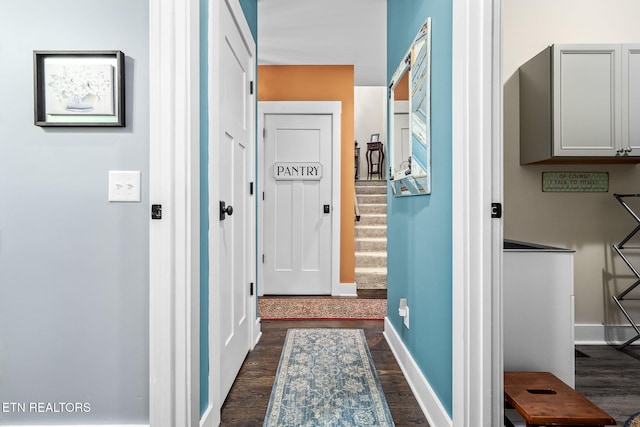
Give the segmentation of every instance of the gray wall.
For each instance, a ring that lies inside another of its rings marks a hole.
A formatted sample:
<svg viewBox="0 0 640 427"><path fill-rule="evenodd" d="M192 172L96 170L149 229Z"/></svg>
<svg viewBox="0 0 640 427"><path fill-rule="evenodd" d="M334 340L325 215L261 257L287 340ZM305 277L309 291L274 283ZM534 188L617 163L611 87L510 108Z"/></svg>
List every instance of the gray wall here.
<svg viewBox="0 0 640 427"><path fill-rule="evenodd" d="M0 424L148 423L148 296L148 217L149 90L148 85L148 1L22 0L1 2L0 9L0 406ZM78 50L122 50L126 56L127 128L57 129L36 127L33 123L32 50ZM138 170L142 172L142 203L108 203L107 198L108 170ZM29 403L85 403L84 412L63 406L63 412L30 412ZM24 403L26 411L21 414L11 402Z"/></svg>

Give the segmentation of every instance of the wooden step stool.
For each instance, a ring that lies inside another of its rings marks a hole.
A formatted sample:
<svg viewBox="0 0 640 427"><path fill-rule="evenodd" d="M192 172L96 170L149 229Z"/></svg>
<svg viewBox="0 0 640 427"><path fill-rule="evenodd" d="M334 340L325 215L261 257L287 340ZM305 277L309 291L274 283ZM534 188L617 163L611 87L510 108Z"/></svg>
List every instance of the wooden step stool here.
<svg viewBox="0 0 640 427"><path fill-rule="evenodd" d="M514 407L525 419L527 427L540 426L597 426L616 425L615 420L587 399L549 372L504 372L504 389L505 401Z"/></svg>

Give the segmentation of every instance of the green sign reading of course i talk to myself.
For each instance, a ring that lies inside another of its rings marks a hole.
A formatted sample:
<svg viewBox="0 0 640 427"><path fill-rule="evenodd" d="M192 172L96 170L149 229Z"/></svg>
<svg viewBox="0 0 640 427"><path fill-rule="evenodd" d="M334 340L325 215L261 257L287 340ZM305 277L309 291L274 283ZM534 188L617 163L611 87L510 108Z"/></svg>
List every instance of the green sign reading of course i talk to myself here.
<svg viewBox="0 0 640 427"><path fill-rule="evenodd" d="M609 186L609 176L608 172L543 172L542 177L542 190L545 192L608 192Z"/></svg>

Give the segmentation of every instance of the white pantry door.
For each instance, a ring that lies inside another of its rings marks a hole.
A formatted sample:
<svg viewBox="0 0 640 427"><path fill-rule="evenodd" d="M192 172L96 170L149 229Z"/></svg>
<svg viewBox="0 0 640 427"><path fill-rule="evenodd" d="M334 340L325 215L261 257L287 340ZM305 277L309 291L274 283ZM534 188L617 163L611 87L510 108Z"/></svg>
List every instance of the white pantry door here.
<svg viewBox="0 0 640 427"><path fill-rule="evenodd" d="M331 114L264 114L264 163L263 167L264 197L263 207L264 269L264 295L328 295L332 293L332 180L333 118Z"/></svg>

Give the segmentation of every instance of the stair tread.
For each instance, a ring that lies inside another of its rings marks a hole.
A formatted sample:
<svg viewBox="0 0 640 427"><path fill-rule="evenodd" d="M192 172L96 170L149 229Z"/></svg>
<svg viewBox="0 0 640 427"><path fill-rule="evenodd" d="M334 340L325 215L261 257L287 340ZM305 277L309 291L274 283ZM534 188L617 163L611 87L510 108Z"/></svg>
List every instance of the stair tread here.
<svg viewBox="0 0 640 427"><path fill-rule="evenodd" d="M355 239L356 241L369 242L378 242L387 241L387 238L383 237L356 237Z"/></svg>
<svg viewBox="0 0 640 427"><path fill-rule="evenodd" d="M388 227L385 225L377 225L373 224L375 225L355 225L356 228L369 229L385 229Z"/></svg>
<svg viewBox="0 0 640 427"><path fill-rule="evenodd" d="M385 267L355 267L355 272L358 273L385 273L387 272L387 268Z"/></svg>
<svg viewBox="0 0 640 427"><path fill-rule="evenodd" d="M356 256L360 255L361 256L382 257L387 257L387 253L386 252L372 251L356 251L355 254Z"/></svg>

